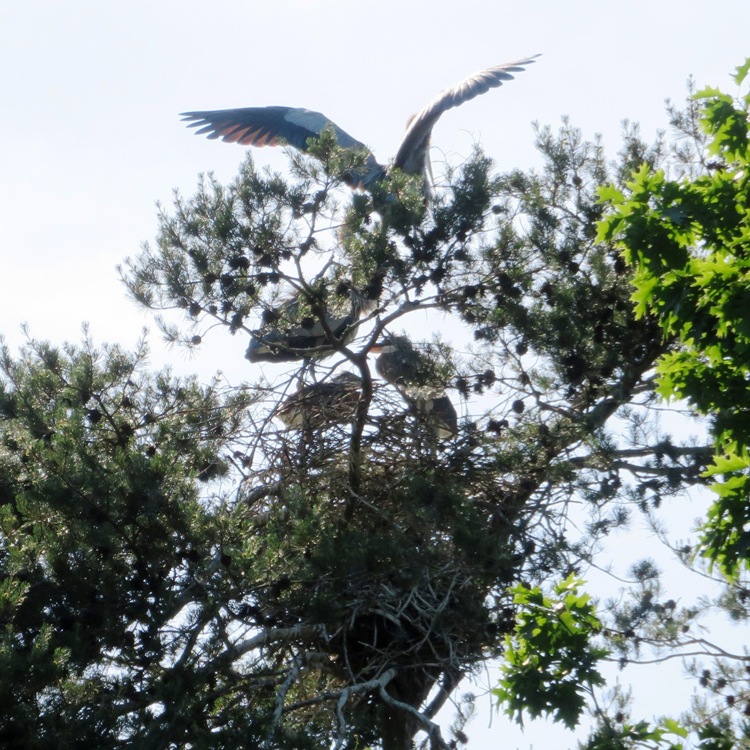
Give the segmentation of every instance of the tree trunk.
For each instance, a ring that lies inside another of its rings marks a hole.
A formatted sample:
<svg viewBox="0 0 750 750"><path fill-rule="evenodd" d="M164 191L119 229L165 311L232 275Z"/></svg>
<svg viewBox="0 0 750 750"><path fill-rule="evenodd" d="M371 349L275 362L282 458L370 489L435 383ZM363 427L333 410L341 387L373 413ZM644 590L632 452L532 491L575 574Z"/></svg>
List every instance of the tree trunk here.
<svg viewBox="0 0 750 750"><path fill-rule="evenodd" d="M412 714L396 706L382 701L380 712L380 732L383 750L413 750L413 737L422 727L421 722ZM435 677L420 669L419 671L400 671L396 676L386 687L387 692L390 697L417 709L421 707L435 681Z"/></svg>

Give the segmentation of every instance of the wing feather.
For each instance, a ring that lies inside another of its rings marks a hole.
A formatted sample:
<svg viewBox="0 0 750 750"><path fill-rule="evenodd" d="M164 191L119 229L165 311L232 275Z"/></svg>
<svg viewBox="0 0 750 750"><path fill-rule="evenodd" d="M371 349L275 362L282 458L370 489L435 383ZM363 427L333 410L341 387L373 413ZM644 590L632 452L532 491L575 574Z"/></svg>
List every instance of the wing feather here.
<svg viewBox="0 0 750 750"><path fill-rule="evenodd" d="M182 112L182 119L189 123L188 127L199 128L196 133L206 135L210 138L254 146L277 145L282 141L302 151L307 149L308 138L319 136L324 128L329 127L333 129L341 146L347 148L366 148L363 144L352 137L323 115L306 109L276 106L206 111Z"/></svg>
<svg viewBox="0 0 750 750"><path fill-rule="evenodd" d="M395 166L407 172L422 174L427 170L427 150L432 129L437 121L443 113L487 92L514 78L514 74L523 71L525 67L533 63L539 54L528 58L485 69L470 76L459 83L441 92L410 120L394 161Z"/></svg>
<svg viewBox="0 0 750 750"><path fill-rule="evenodd" d="M321 113L305 109L280 106L270 106L208 111L182 112L181 117L188 123L188 127L197 128L196 134L205 135L211 139L220 139L226 142L259 147L287 144L303 152L308 151L308 139L319 136L326 127L332 129L341 148L364 150L367 155L364 171L351 175L348 181L355 187L383 177L384 169L364 144L354 138Z"/></svg>

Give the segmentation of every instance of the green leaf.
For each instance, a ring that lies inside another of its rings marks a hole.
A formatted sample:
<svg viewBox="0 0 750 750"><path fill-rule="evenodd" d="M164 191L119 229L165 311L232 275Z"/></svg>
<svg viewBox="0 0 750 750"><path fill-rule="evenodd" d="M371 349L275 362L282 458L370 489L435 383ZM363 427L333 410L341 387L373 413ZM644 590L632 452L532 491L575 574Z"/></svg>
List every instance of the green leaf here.
<svg viewBox="0 0 750 750"><path fill-rule="evenodd" d="M674 719L666 718L662 720L662 722L665 728L670 732L682 738L687 738L688 734L689 733L687 729Z"/></svg>
<svg viewBox="0 0 750 750"><path fill-rule="evenodd" d="M738 86L742 84L747 76L750 69L750 57L748 57L743 64L737 67L734 79Z"/></svg>
<svg viewBox="0 0 750 750"><path fill-rule="evenodd" d="M507 713L521 723L524 711L533 717L545 714L571 728L575 726L585 705L585 695L593 686L603 684L604 680L594 665L607 654L604 650L593 645L591 641L602 628L589 595L579 590L583 583L571 575L554 585L552 595L547 595L538 587L529 588L520 584L513 588L514 600L522 608L517 614L513 636L506 636L506 652L499 686L492 691ZM519 654L525 654L523 661L519 660Z"/></svg>
<svg viewBox="0 0 750 750"><path fill-rule="evenodd" d="M743 456L732 454L727 455L718 455L714 457L713 463L705 473L705 476L712 476L718 474L725 474L740 471L750 466L750 459L747 455Z"/></svg>

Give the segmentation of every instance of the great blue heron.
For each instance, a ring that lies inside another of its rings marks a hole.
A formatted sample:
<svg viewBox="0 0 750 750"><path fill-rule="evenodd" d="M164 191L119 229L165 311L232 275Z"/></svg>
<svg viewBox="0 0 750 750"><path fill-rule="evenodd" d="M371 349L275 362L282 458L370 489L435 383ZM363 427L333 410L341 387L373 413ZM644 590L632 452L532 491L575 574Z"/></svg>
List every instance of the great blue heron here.
<svg viewBox="0 0 750 750"><path fill-rule="evenodd" d="M376 362L376 370L381 377L396 388L438 438L448 439L458 434L458 419L456 411L450 399L445 392L445 383L437 365L422 353L418 351L406 336L389 336L374 346L371 351L379 353Z"/></svg>
<svg viewBox="0 0 750 750"><path fill-rule="evenodd" d="M348 289L349 305L339 309L333 304L326 309L322 319L311 314L302 315L303 306L299 295L284 303L274 313L274 321L264 328L254 331L245 356L250 362L288 362L303 359L319 359L333 354L337 344L346 345L355 337L360 317L374 310L376 303L349 285Z"/></svg>
<svg viewBox="0 0 750 750"><path fill-rule="evenodd" d="M428 426L440 440L448 440L458 435L458 415L449 397L445 394L435 398L415 398L415 408L425 421Z"/></svg>
<svg viewBox="0 0 750 750"><path fill-rule="evenodd" d="M210 138L247 145L260 146L287 144L303 151L307 151L309 139L320 135L325 128L332 129L340 147L365 151L365 160L362 170L349 175L345 181L351 186L367 188L385 177L389 169L379 163L364 144L351 136L321 113L305 109L280 106L270 106L208 111L185 112L181 115L198 134L206 134ZM443 91L421 110L409 119L406 130L391 165L408 174L423 176L428 190L431 173L428 151L433 127L444 112L460 105L512 79L514 73L523 71L524 67L533 63L538 55L485 69L470 76L458 84Z"/></svg>
<svg viewBox="0 0 750 750"><path fill-rule="evenodd" d="M289 429L321 429L331 425L346 422L352 419L359 400L361 388L361 378L350 372L343 372L330 380L303 386L281 403L274 413Z"/></svg>
<svg viewBox="0 0 750 750"><path fill-rule="evenodd" d="M409 397L434 396L443 393L445 386L445 374L441 373L439 364L434 360L417 349L405 335L391 336L389 335L373 346L371 351L379 355L376 360L376 370L385 381L393 385L404 395Z"/></svg>

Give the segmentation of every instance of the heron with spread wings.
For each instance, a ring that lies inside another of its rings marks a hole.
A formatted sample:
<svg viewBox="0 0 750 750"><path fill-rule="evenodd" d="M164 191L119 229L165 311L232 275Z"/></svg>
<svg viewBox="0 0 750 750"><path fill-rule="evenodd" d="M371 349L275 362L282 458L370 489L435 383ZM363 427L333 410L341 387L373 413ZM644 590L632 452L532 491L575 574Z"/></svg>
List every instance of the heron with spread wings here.
<svg viewBox="0 0 750 750"><path fill-rule="evenodd" d="M443 91L410 119L396 154L388 168L380 164L364 144L353 137L321 113L305 109L280 106L257 107L209 111L197 111L182 113L183 119L200 134L205 134L210 138L243 145L268 146L286 144L302 151L307 151L309 140L318 136L327 128L333 132L341 148L362 150L366 156L362 169L347 176L346 181L351 187L368 189L372 184L383 179L393 167L408 174L423 176L427 191L431 178L429 155L430 140L433 128L443 113L511 80L535 60L536 56L485 69L470 76L458 84Z"/></svg>

